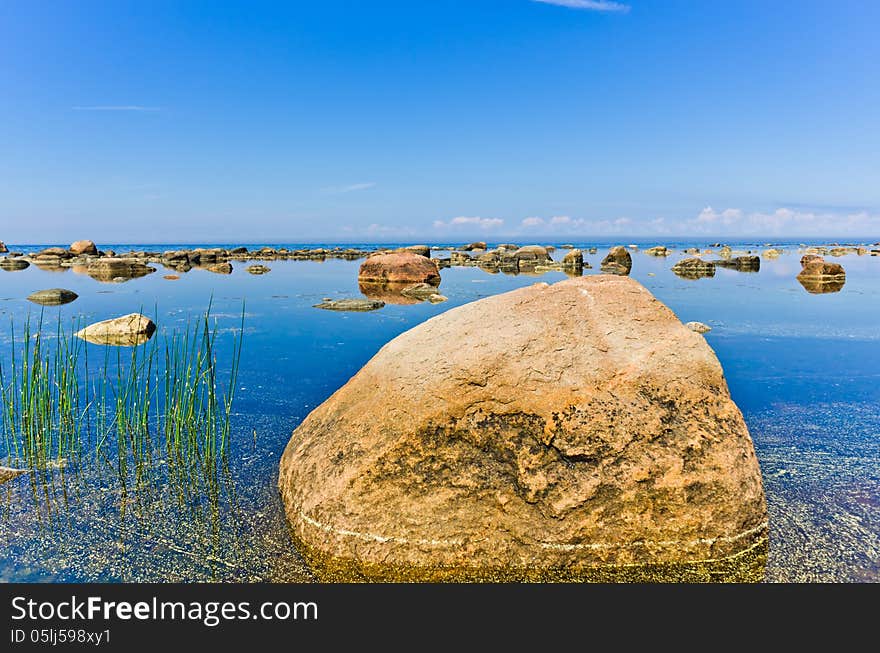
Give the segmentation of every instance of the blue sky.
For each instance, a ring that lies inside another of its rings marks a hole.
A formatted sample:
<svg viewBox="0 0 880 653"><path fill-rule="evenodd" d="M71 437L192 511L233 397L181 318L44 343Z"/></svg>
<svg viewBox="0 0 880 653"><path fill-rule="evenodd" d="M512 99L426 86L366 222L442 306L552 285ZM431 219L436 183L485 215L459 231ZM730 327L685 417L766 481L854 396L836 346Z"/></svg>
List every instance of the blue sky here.
<svg viewBox="0 0 880 653"><path fill-rule="evenodd" d="M0 239L9 242L61 241L87 237L101 242L377 240L445 240L596 236L880 236L880 2L633 0L627 3L580 0L487 0L282 2L4 2L0 5Z"/></svg>

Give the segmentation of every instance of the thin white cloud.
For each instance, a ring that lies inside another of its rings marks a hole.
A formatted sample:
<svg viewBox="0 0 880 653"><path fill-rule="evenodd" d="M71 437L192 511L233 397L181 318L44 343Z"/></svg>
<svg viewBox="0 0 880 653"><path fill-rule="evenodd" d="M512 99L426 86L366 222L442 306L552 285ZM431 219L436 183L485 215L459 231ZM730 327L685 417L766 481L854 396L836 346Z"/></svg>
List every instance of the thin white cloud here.
<svg viewBox="0 0 880 653"><path fill-rule="evenodd" d="M438 220L434 221L433 225L435 229L451 229L476 228L482 230L490 230L500 227L504 224L504 220L499 218L490 218L463 216L453 217L449 222Z"/></svg>
<svg viewBox="0 0 880 653"><path fill-rule="evenodd" d="M74 106L70 108L75 111L105 111L128 112L153 112L160 111L160 107L154 107L138 105L95 105L93 106Z"/></svg>
<svg viewBox="0 0 880 653"><path fill-rule="evenodd" d="M771 212L747 212L737 208L729 208L719 211L707 206L694 218L685 222L685 226L689 231L709 235L750 236L783 236L788 237L811 236L827 237L842 236L866 236L880 231L880 215L862 211L848 213L804 211L787 208L779 208Z"/></svg>
<svg viewBox="0 0 880 653"><path fill-rule="evenodd" d="M590 220L563 215L564 216L554 216L548 219L535 216L528 217L521 220L519 230L511 235L564 236L594 236L619 234L624 235L638 230L656 232L665 231L665 226L662 220L653 220L648 223L636 223L628 217L622 217L614 219L608 219Z"/></svg>
<svg viewBox="0 0 880 653"><path fill-rule="evenodd" d="M603 12L629 12L630 6L624 3L607 0L534 0L532 1L575 9L596 11Z"/></svg>
<svg viewBox="0 0 880 653"><path fill-rule="evenodd" d="M366 190L373 188L377 185L375 182L364 182L362 183L357 183L349 185L336 187L327 187L321 190L323 192L333 194L342 194Z"/></svg>

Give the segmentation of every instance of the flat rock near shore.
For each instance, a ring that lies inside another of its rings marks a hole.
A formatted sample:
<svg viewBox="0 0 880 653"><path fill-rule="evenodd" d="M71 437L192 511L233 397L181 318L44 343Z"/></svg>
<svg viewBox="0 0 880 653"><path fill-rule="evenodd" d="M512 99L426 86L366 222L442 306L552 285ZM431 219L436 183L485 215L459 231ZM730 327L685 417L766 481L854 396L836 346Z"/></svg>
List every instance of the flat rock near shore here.
<svg viewBox="0 0 880 653"><path fill-rule="evenodd" d="M767 514L759 466L741 413L731 399L719 361L703 337L689 330L639 283L626 277L595 275L550 284L540 283L454 308L415 327L389 342L348 382L308 416L294 432L281 460L279 486L297 546L322 580L756 580L761 578L767 545Z"/></svg>

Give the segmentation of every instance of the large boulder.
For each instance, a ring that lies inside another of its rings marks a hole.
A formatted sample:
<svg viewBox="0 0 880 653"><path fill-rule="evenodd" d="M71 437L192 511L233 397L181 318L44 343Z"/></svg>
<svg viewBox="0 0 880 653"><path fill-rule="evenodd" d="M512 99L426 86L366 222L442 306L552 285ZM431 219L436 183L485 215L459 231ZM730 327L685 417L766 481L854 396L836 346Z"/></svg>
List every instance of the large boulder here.
<svg viewBox="0 0 880 653"><path fill-rule="evenodd" d="M135 346L150 340L156 329L156 325L152 320L138 313L134 313L92 324L76 332L76 336L93 344L123 346Z"/></svg>
<svg viewBox="0 0 880 653"><path fill-rule="evenodd" d="M361 265L358 278L359 282L370 283L429 283L433 285L439 285L441 279L438 268L432 260L423 256L409 252L397 252L373 256L365 260Z"/></svg>
<svg viewBox="0 0 880 653"><path fill-rule="evenodd" d="M68 250L73 256L88 255L97 255L98 251L95 242L88 240L80 240L71 244Z"/></svg>
<svg viewBox="0 0 880 653"><path fill-rule="evenodd" d="M562 265L564 270L571 271L580 274L584 267L584 260L582 251L579 249L573 248L562 258Z"/></svg>
<svg viewBox="0 0 880 653"><path fill-rule="evenodd" d="M9 251L7 247L3 241L0 241L0 253L6 253Z"/></svg>
<svg viewBox="0 0 880 653"><path fill-rule="evenodd" d="M546 247L535 245L527 245L516 250L512 255L516 262L519 270L529 270L546 263L552 260Z"/></svg>
<svg viewBox="0 0 880 653"><path fill-rule="evenodd" d="M629 278L604 275L574 278L551 285L540 283L454 308L415 327L389 342L348 382L308 416L293 433L280 462L279 487L297 545L320 578L330 580L753 580L761 578L767 547L767 514L759 466L743 416L731 399L720 364L703 337L689 330L639 283Z"/></svg>
<svg viewBox="0 0 880 653"><path fill-rule="evenodd" d="M812 294L821 294L839 292L845 284L846 280L845 270L840 264L826 262L822 256L807 254L801 258L802 269L796 278L805 290Z"/></svg>
<svg viewBox="0 0 880 653"><path fill-rule="evenodd" d="M632 267L632 259L630 254L624 246L616 246L611 248L606 256L601 262L600 269L606 273L621 275L623 276L628 275Z"/></svg>

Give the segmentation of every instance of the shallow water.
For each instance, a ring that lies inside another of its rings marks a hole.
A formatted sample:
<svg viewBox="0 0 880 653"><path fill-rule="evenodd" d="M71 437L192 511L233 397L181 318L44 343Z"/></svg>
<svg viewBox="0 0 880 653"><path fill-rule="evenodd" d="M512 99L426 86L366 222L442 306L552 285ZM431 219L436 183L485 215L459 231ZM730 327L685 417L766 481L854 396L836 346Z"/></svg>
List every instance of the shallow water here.
<svg viewBox="0 0 880 653"><path fill-rule="evenodd" d="M253 277L237 261L230 276L194 269L175 281L163 280L164 271L123 283L102 283L72 271L50 272L33 267L17 272L0 271L0 356L9 356L11 317L19 326L27 315L38 316L42 308L23 299L34 290L64 286L80 295L71 305L43 309L45 324L76 319L91 322L141 310L167 332L204 312L210 300L219 328L220 359L229 352L245 301L245 338L233 420L233 450L218 491L179 497L158 459L151 483L123 488L116 471L93 461L21 476L0 486L0 580L43 581L308 581L312 576L290 543L276 487L278 459L294 427L353 374L387 341L407 329L454 306L540 281L555 282L565 274L519 275L490 274L477 268L443 269L440 289L450 300L442 304L390 305L370 313L341 313L311 308L323 298L358 297L357 261L268 261L271 273ZM880 328L880 256L827 257L845 266L847 281L841 292L819 295L807 293L794 278L800 269L798 247L787 244L780 259L762 259L760 273L745 273L718 268L715 277L691 281L678 278L668 269L683 256L678 250L665 259L634 252L633 275L683 320L706 322L713 330L705 336L720 358L734 399L745 414L761 465L770 513L771 543L766 575L768 581L880 581ZM586 256L595 275L609 243L599 244L598 254ZM115 249L170 249L174 246L119 247ZM734 249L765 248L733 243Z"/></svg>

